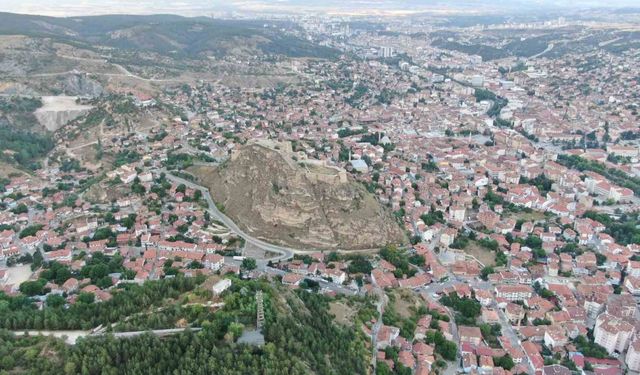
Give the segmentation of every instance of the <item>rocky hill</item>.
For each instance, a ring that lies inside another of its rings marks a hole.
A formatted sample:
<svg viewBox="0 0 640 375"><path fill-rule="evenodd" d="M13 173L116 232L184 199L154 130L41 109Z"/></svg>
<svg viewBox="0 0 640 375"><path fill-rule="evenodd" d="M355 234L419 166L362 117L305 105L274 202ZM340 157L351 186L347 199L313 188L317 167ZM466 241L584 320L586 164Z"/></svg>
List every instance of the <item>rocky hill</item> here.
<svg viewBox="0 0 640 375"><path fill-rule="evenodd" d="M399 243L405 240L403 232L388 211L358 183L348 178L344 170L323 165L317 161L305 161L291 152L285 144L254 143L246 146L236 152L229 161L217 168L198 167L193 171L203 183L210 188L214 200L224 206L225 212L244 230L258 238L300 249L367 249L376 248L388 243Z"/></svg>

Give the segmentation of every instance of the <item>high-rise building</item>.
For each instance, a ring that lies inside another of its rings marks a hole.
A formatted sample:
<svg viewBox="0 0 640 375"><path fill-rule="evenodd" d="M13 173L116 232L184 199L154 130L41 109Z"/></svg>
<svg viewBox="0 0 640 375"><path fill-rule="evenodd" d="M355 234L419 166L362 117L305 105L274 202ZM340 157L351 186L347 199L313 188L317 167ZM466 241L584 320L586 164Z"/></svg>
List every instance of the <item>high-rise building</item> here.
<svg viewBox="0 0 640 375"><path fill-rule="evenodd" d="M471 77L471 82L472 86L477 87L482 87L484 84L484 77L481 75L475 75Z"/></svg>
<svg viewBox="0 0 640 375"><path fill-rule="evenodd" d="M628 368L633 371L638 372L640 371L640 340L637 336L632 342L629 347L626 357L626 363Z"/></svg>
<svg viewBox="0 0 640 375"><path fill-rule="evenodd" d="M594 333L594 341L606 349L609 354L611 354L615 351L621 353L626 349L629 344L630 339L633 335L635 331L634 326L622 319L618 318L606 313L599 316L596 322Z"/></svg>
<svg viewBox="0 0 640 375"><path fill-rule="evenodd" d="M384 47L380 47L379 52L380 57L385 58L393 57L393 55L394 51L392 47L382 46Z"/></svg>

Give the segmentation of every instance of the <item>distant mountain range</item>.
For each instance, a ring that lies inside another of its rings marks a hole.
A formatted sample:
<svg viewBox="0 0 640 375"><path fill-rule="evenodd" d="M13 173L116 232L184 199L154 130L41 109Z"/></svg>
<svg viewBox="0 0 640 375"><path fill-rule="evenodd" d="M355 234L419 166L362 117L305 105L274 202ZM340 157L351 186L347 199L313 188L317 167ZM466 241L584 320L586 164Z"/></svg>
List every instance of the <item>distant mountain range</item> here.
<svg viewBox="0 0 640 375"><path fill-rule="evenodd" d="M119 13L138 14L168 13L191 16L215 13L216 15L237 13L248 14L282 13L347 14L381 14L388 10L391 15L399 11L418 12L444 10L449 14L454 12L478 15L501 13L507 12L511 13L528 14L531 10L559 9L610 8L614 7L637 6L637 0L610 0L605 2L600 0L515 0L492 2L481 0L355 0L349 1L335 0L184 0L179 2L171 0L141 0L137 1L125 0L59 0L55 1L45 0L0 0L0 9L11 12L20 13L54 15L59 16L109 14Z"/></svg>
<svg viewBox="0 0 640 375"><path fill-rule="evenodd" d="M296 30L296 25L289 23L279 22L220 20L204 17L190 18L174 15L111 15L62 18L8 13L0 13L0 34L9 35L25 35L35 37L46 37L68 42L80 43L88 47L103 46L126 50L147 51L178 57L221 56L239 46L253 48L257 54L277 54L295 57L334 57L338 55L338 51L312 43L283 30Z"/></svg>

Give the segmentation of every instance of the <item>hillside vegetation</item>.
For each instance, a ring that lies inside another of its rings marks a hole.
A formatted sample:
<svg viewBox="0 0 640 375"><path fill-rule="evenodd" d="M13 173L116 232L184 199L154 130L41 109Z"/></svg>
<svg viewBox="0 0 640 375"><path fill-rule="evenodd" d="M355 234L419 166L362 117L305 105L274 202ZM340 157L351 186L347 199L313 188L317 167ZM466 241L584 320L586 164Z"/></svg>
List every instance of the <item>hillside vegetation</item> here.
<svg viewBox="0 0 640 375"><path fill-rule="evenodd" d="M19 34L34 37L46 37L92 49L103 46L136 52L147 51L175 57L183 56L188 57L223 56L239 45L254 45L256 54L278 54L293 57L310 57L335 58L338 51L311 43L290 33L282 32L283 28L293 29L293 25L286 23L273 24L267 27L260 21L216 20L204 17L188 18L171 15L153 15L147 16L119 15L61 18L0 13L0 34L11 35Z"/></svg>
<svg viewBox="0 0 640 375"><path fill-rule="evenodd" d="M367 372L369 351L365 347L366 338L361 331L334 323L329 307L331 298L302 291L291 292L284 289L274 290L263 281L246 281L234 280L233 286L224 293L225 308L213 313L199 306L191 306L200 315L207 319L191 323L204 329L199 332L186 331L182 334L161 338L148 334L128 339L117 339L112 336L83 338L74 346L64 345L61 341L43 337L27 338L16 338L7 332L0 330L0 372L42 374L210 374L317 374L338 375L363 374ZM265 326L263 330L266 343L262 348L235 343L239 336L255 319L255 293L259 289L265 293ZM6 297L0 294L0 312L5 312L15 306L23 305L27 302L17 297ZM163 287L163 282L149 282L138 288L146 294L155 295L157 287ZM121 300L115 315L127 308L128 302ZM164 311L147 314L150 320L157 319L157 315L167 315ZM34 307L29 314L36 315L41 314ZM194 283L184 280L177 280L181 284ZM91 315L91 309L86 308L85 316ZM89 306L95 303L77 302Z"/></svg>
<svg viewBox="0 0 640 375"><path fill-rule="evenodd" d="M0 160L20 165L22 167L30 169L36 169L39 165L35 162L44 156L53 149L54 143L49 134L43 131L33 113L37 109L41 107L42 103L39 99L35 99L14 97L15 98L0 98Z"/></svg>

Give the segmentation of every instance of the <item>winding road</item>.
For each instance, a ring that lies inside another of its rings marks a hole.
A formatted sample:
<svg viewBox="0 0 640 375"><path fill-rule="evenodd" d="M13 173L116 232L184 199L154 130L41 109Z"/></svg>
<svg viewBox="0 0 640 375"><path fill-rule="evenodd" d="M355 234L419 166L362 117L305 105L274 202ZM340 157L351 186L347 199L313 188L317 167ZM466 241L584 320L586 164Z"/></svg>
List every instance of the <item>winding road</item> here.
<svg viewBox="0 0 640 375"><path fill-rule="evenodd" d="M202 193L209 206L208 210L211 216L222 222L225 226L249 243L265 251L281 254L273 258L267 259L273 262L285 261L293 258L294 253L299 253L301 250L275 245L256 238L246 233L240 228L227 216L218 209L213 200L208 189L207 188L193 182L174 175L165 169L162 169L168 179L186 186L190 188L200 190Z"/></svg>
<svg viewBox="0 0 640 375"><path fill-rule="evenodd" d="M545 50L539 53L529 57L529 59L532 59L537 58L545 54L550 51L554 48L554 43L549 43Z"/></svg>
<svg viewBox="0 0 640 375"><path fill-rule="evenodd" d="M265 251L281 254L275 257L262 260L257 260L260 266L265 266L267 261L277 262L291 260L294 254L309 254L309 252L317 249L308 248L304 249L298 249L272 244L260 239L254 237L244 231L235 224L235 222L218 209L210 194L208 188L191 181L172 174L164 168L160 168L160 172L164 172L167 178L177 183L182 184L190 188L200 190L209 206L208 210L211 216L221 222L230 230L245 240L245 242ZM348 250L336 249L335 251L345 254L352 254L377 252L380 248L366 249ZM399 246L399 248L404 248L404 246Z"/></svg>
<svg viewBox="0 0 640 375"><path fill-rule="evenodd" d="M108 59L78 57L76 56L57 54L58 57L66 59L96 63L105 64L109 64L115 67L120 73L89 72L85 72L75 69L68 71L60 72L44 73L32 74L31 77L50 77L73 74L80 74L84 73L109 77L125 77L148 82L182 82L185 80L175 79L167 79L145 78L137 75L129 71L122 65L108 61Z"/></svg>
<svg viewBox="0 0 640 375"><path fill-rule="evenodd" d="M372 361L371 363L375 374L377 368L377 354L378 350L377 345L377 338L379 331L383 324L383 316L386 305L388 302L388 298L386 294L377 284L374 277L372 280L375 289L373 289L374 293L378 295L378 301L376 304L376 308L378 313L378 317L372 329Z"/></svg>

